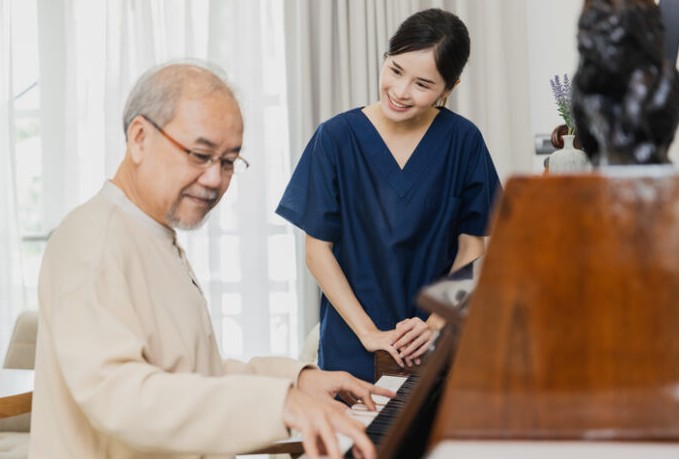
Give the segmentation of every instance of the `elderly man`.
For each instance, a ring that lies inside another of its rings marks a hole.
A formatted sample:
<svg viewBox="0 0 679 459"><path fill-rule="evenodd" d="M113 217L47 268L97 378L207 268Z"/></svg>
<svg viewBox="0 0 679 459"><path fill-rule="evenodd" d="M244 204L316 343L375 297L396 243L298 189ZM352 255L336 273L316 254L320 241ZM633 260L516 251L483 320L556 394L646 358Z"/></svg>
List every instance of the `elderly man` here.
<svg viewBox="0 0 679 459"><path fill-rule="evenodd" d="M195 229L226 192L235 168L248 165L239 155L244 127L238 104L225 81L207 67L175 63L150 70L137 83L129 96L125 112L126 154L114 178L103 186L97 195L68 215L51 237L43 261L39 286L40 316L30 457L34 459L157 458L223 457L258 448L287 436L290 428L303 432L305 449L313 457L323 448L333 457L340 457L335 433L339 430L353 438L358 453L371 458L376 452L357 421L350 419L334 396L345 391L371 405L370 394L395 395L342 373L323 372L287 358L263 358L244 363L221 358L214 338L204 296L172 228Z"/></svg>

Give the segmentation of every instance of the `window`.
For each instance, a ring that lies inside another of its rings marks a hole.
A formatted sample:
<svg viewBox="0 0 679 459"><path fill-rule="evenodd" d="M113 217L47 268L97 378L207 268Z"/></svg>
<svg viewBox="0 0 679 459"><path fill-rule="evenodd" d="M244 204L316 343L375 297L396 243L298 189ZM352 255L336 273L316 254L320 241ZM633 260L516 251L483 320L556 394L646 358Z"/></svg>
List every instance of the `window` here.
<svg viewBox="0 0 679 459"><path fill-rule="evenodd" d="M222 51L222 55L212 57L217 61L238 62L229 68L244 114L246 126L243 155L253 163L245 174L234 178L229 189L203 229L182 234L181 238L198 277L208 298L216 334L221 340L224 355L245 359L258 355L281 355L297 357L299 350L299 324L294 238L291 227L273 212L288 180L290 172L288 139L282 1L262 2L238 3L234 9L218 9L224 16L219 19L226 22L239 18L258 22L231 32L250 47L248 57L238 47ZM218 38L223 47L230 37Z"/></svg>
<svg viewBox="0 0 679 459"><path fill-rule="evenodd" d="M18 227L22 242L21 248L27 307L37 308L37 281L40 262L46 241L46 232L43 224L41 127L40 120L40 97L36 0L11 0L12 64L12 83L14 95L15 148L14 152Z"/></svg>
<svg viewBox="0 0 679 459"><path fill-rule="evenodd" d="M91 196L104 179L112 177L125 149L119 118L130 85L142 71L154 64L178 58L208 58L229 72L246 120L244 155L253 165L243 176L235 177L224 199L201 230L179 235L207 297L216 334L225 356L246 359L255 355L297 355L299 348L294 241L291 227L273 213L289 175L289 166L282 0L215 2L203 0L131 2L109 2L104 9L89 0L42 2L34 0L4 0L12 3L13 82L15 90L15 172L19 230L22 240L23 266L28 307L37 307L37 283L39 268L48 233L71 209Z"/></svg>

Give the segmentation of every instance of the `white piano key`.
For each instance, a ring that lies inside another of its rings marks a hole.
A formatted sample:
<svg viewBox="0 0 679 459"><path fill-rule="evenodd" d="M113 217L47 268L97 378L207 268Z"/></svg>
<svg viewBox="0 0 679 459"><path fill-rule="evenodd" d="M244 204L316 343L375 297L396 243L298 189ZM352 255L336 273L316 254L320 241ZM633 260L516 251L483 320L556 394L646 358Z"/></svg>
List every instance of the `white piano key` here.
<svg viewBox="0 0 679 459"><path fill-rule="evenodd" d="M357 404L347 409L347 413L353 418L364 424L367 427L377 415L378 413L390 399L387 397L371 394L373 400L377 405L377 411L372 412L367 410L367 407L363 404ZM407 376L402 376L382 375L374 385L386 388L396 392L407 379ZM338 433L337 438L343 455L353 446L353 441L345 435ZM299 458L302 459L308 459L306 453ZM322 459L327 459L327 456L321 456Z"/></svg>

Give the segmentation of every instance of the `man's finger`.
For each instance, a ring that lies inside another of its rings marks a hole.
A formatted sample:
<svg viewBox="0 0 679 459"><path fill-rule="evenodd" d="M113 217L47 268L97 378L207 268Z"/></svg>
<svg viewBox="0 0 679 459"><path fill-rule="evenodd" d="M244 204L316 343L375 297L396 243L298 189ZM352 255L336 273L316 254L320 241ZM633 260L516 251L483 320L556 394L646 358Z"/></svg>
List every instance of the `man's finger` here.
<svg viewBox="0 0 679 459"><path fill-rule="evenodd" d="M385 396L383 397L394 398L396 395L396 393L388 389L381 387L372 385L367 392L366 396L361 399L362 403L371 411L376 411L376 405L374 399L373 401L372 395Z"/></svg>
<svg viewBox="0 0 679 459"><path fill-rule="evenodd" d="M328 421L323 422L319 429L320 438L325 448L327 456L333 459L342 459L338 441L335 431L332 427Z"/></svg>
<svg viewBox="0 0 679 459"><path fill-rule="evenodd" d="M376 453L374 444L372 443L365 433L362 428L358 429L352 429L352 432L343 432L351 437L354 442L354 447L358 449L363 457L367 459L372 459L375 457Z"/></svg>
<svg viewBox="0 0 679 459"><path fill-rule="evenodd" d="M353 441L354 445L366 459L373 459L376 454L375 447L365 433L363 425L357 421L348 417L338 417L335 421L335 426L337 430L350 437Z"/></svg>
<svg viewBox="0 0 679 459"><path fill-rule="evenodd" d="M320 455L317 443L317 438L311 429L306 431L307 432L302 432L302 442L305 453L310 459L317 459Z"/></svg>

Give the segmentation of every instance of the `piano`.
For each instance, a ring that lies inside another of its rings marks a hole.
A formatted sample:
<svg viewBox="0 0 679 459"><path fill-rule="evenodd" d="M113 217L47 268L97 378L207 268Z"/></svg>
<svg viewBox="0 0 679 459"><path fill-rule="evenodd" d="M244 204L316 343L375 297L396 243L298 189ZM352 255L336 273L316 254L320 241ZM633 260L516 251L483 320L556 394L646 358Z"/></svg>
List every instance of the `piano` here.
<svg viewBox="0 0 679 459"><path fill-rule="evenodd" d="M446 384L431 440L432 444L448 440L537 440L595 442L679 442L679 231L679 175L673 166L605 168L599 174L510 178L493 220L492 235L479 281L473 295L451 375Z"/></svg>
<svg viewBox="0 0 679 459"><path fill-rule="evenodd" d="M605 174L510 177L494 215L487 255L465 269L469 278L443 279L423 289L417 301L422 307L445 317L447 324L419 370L407 376L397 367L381 371L392 372L406 381L395 399L389 401L366 430L377 446L379 459L466 457L472 450L487 455L483 457L641 457L679 457L679 238L679 173L669 167L611 170ZM346 457L352 457L348 444Z"/></svg>
<svg viewBox="0 0 679 459"><path fill-rule="evenodd" d="M469 453L471 445L496 451L496 458L514 451L513 457L553 456L561 448L580 456L627 457L643 450L648 457L679 457L679 227L679 175L673 167L612 168L601 174L511 177L493 217L490 243L477 280L466 289L459 288L459 280L445 279L424 289L418 300L421 306L445 317L448 324L418 375L391 403L395 404L379 421L379 432L374 436L380 459L428 457L434 459Z"/></svg>

